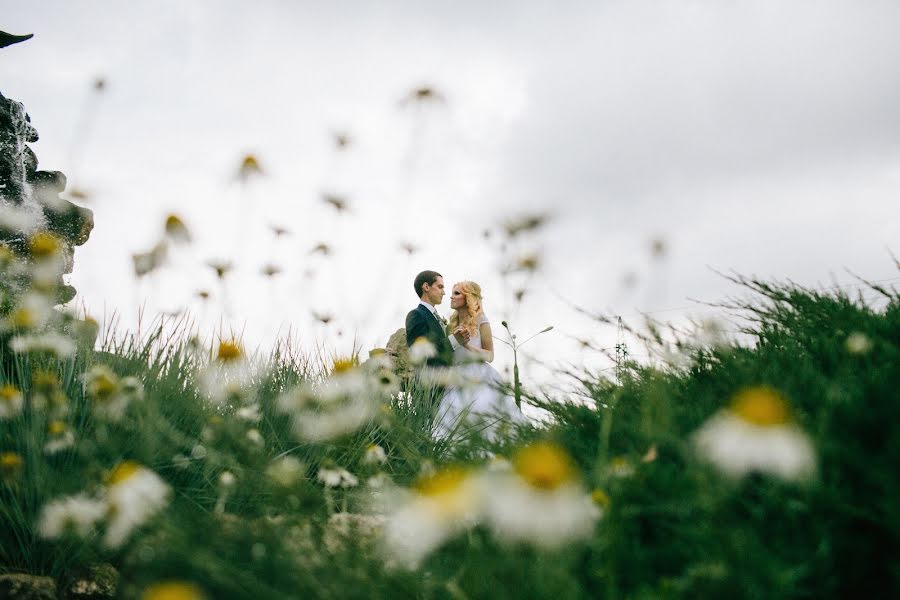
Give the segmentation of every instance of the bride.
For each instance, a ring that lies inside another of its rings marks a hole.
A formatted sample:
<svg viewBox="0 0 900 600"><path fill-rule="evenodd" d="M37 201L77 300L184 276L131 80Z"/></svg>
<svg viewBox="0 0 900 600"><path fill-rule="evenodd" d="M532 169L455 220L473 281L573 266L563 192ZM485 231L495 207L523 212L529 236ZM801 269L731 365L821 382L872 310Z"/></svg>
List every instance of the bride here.
<svg viewBox="0 0 900 600"><path fill-rule="evenodd" d="M490 323L482 310L481 288L476 282L463 281L453 285L450 306L453 310L447 326L454 352L453 369L459 382L448 390L439 404L436 426L436 433L439 437L448 438L463 425L483 427L486 436L492 439L501 421L520 421L524 419L513 399L502 391L503 380L499 373L489 364L494 358L494 349Z"/></svg>

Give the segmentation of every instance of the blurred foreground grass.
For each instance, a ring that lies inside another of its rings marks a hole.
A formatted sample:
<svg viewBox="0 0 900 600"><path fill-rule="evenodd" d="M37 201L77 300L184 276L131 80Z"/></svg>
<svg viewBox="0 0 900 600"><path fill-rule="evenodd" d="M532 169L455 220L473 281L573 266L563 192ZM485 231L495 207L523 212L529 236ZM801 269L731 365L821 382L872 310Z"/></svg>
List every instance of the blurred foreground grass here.
<svg viewBox="0 0 900 600"><path fill-rule="evenodd" d="M385 364L350 360L318 365L284 344L264 359L251 359L228 340L211 349L170 331L60 358L46 352L3 352L0 413L0 571L46 574L67 582L101 563L118 570L120 597L293 598L754 598L897 597L900 582L900 295L879 287L879 308L842 293L825 294L787 285L743 281L757 296L744 306L753 343L740 346L688 337L681 340L679 360L665 367L629 364L618 382L590 372L578 373L580 392L569 397L528 397L552 417L547 423L512 427L494 443L472 430L461 430L454 444L430 436L428 394L415 388L402 392Z"/></svg>

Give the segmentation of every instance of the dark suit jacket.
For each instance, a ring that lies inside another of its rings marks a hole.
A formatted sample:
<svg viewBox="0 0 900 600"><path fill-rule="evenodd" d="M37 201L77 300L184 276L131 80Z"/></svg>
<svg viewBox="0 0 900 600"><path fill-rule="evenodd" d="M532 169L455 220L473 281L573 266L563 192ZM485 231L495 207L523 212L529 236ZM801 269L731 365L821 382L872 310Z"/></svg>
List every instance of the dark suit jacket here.
<svg viewBox="0 0 900 600"><path fill-rule="evenodd" d="M425 361L428 366L451 366L453 357L453 350L443 326L437 321L427 308L420 304L415 309L409 312L406 318L406 339L408 348L420 337L424 337L435 346L438 355Z"/></svg>

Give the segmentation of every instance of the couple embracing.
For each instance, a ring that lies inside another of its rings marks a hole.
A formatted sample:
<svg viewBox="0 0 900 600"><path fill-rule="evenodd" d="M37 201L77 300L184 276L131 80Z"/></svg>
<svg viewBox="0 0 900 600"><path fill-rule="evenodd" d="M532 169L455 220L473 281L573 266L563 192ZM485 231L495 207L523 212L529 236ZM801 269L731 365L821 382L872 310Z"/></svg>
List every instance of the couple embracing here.
<svg viewBox="0 0 900 600"><path fill-rule="evenodd" d="M415 352L415 344L424 345L429 349L424 368L433 371L444 369L451 384L435 389L436 415L435 433L441 437L449 437L463 425L482 426L486 435L491 438L502 421L523 421L521 413L511 397L503 392L503 379L489 363L494 359L494 346L490 323L483 310L480 285L470 280L453 284L450 302L452 311L449 321L444 321L435 307L441 303L446 293L443 277L435 271L424 271L415 276L414 287L420 304L408 313L406 320L406 343Z"/></svg>

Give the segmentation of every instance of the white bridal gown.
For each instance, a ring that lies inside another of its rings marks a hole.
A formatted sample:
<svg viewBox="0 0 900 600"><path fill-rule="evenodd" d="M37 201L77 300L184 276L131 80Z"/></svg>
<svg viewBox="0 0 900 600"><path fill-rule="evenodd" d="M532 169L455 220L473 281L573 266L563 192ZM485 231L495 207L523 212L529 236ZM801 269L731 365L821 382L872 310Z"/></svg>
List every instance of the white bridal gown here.
<svg viewBox="0 0 900 600"><path fill-rule="evenodd" d="M451 368L454 382L441 400L436 419L435 433L438 437L446 438L463 429L473 426L482 427L485 436L492 439L503 422L522 421L524 417L512 398L501 390L503 380L499 373L488 363L483 361L473 352L458 344L452 335L450 339L454 349L454 364ZM479 326L490 321L482 314L477 321L476 333L470 338L469 345L483 349Z"/></svg>

